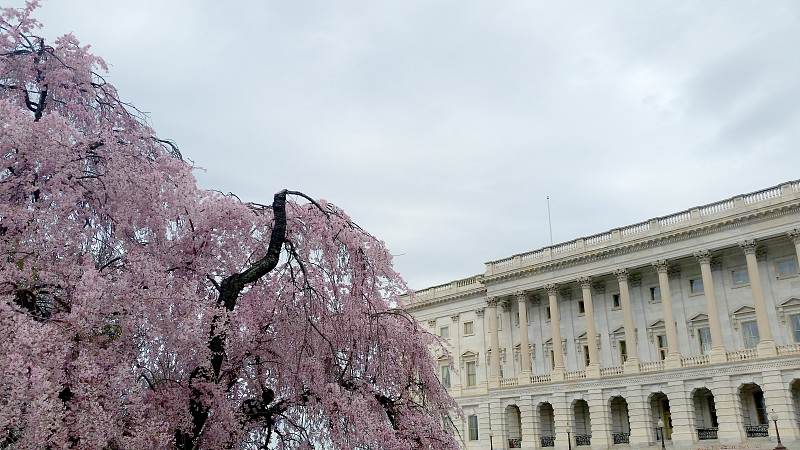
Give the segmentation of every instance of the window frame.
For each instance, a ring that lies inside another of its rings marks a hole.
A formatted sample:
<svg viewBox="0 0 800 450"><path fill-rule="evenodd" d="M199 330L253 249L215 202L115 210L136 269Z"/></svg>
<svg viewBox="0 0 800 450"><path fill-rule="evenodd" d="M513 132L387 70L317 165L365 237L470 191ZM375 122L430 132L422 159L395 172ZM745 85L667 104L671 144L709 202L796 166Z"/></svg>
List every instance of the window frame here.
<svg viewBox="0 0 800 450"><path fill-rule="evenodd" d="M778 279L782 279L793 278L798 276L798 265L796 260L792 257L793 258L783 258L775 261L776 271ZM793 263L792 264L795 271L791 273L783 274L781 270L782 264L790 262Z"/></svg>
<svg viewBox="0 0 800 450"><path fill-rule="evenodd" d="M465 321L463 324L463 332L464 336L473 336L475 333L474 321L470 320L469 321ZM467 329L469 326L470 330L468 332Z"/></svg>
<svg viewBox="0 0 800 450"><path fill-rule="evenodd" d="M730 270L730 276L731 284L732 288L738 288L748 286L750 285L749 274L746 268L736 268ZM737 281L737 274L744 274L746 281L741 280Z"/></svg>
<svg viewBox="0 0 800 450"><path fill-rule="evenodd" d="M700 354L703 355L710 353L712 346L712 340L711 336L710 327L706 326L707 327L697 328L697 337ZM703 337L704 334L707 335L707 343Z"/></svg>
<svg viewBox="0 0 800 450"><path fill-rule="evenodd" d="M658 303L662 301L661 290L660 284L655 286L651 286L649 289L650 297L650 303ZM657 292L658 293L658 297L656 299L655 293Z"/></svg>
<svg viewBox="0 0 800 450"><path fill-rule="evenodd" d="M742 336L744 348L747 349L756 348L760 342L760 337L758 328L756 320L749 320L741 323Z"/></svg>
<svg viewBox="0 0 800 450"><path fill-rule="evenodd" d="M441 326L439 329L439 336L445 339L450 339L449 326ZM445 335L446 333L446 337Z"/></svg>
<svg viewBox="0 0 800 450"><path fill-rule="evenodd" d="M621 294L619 293L612 293L611 296L611 302L612 310L617 310L621 309Z"/></svg>
<svg viewBox="0 0 800 450"><path fill-rule="evenodd" d="M441 380L442 384L446 389L450 389L452 384L451 383L450 365L441 365L440 368Z"/></svg>
<svg viewBox="0 0 800 450"><path fill-rule="evenodd" d="M475 441L479 440L479 428L478 417L476 414L468 415L468 435L470 441Z"/></svg>
<svg viewBox="0 0 800 450"><path fill-rule="evenodd" d="M466 361L465 365L466 387L473 387L477 386L477 361Z"/></svg>
<svg viewBox="0 0 800 450"><path fill-rule="evenodd" d="M698 277L694 278L688 278L689 284L689 291L690 295L697 295L704 294L704 283L702 277ZM696 291L696 285L699 284L700 289Z"/></svg>

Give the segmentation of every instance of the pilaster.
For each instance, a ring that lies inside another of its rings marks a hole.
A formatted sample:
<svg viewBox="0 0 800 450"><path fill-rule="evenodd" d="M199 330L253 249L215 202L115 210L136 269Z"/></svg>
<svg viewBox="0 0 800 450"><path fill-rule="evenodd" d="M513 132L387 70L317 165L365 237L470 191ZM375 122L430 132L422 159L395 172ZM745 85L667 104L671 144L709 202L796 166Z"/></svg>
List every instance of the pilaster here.
<svg viewBox="0 0 800 450"><path fill-rule="evenodd" d="M587 401L589 406L591 429L591 447L600 449L611 448L613 443L612 434L612 426L610 410L607 399L605 397L602 389L589 389Z"/></svg>
<svg viewBox="0 0 800 450"><path fill-rule="evenodd" d="M596 330L594 316L593 300L591 291L592 281L590 277L584 277L579 279L581 285L584 305L586 328L587 343L589 351L589 364L586 370L587 377L596 378L600 376L601 369L599 356Z"/></svg>
<svg viewBox="0 0 800 450"><path fill-rule="evenodd" d="M686 391L686 386L682 380L669 382L668 397L673 430L671 437L674 448L689 448L696 440L695 425L692 420L694 407L690 393Z"/></svg>
<svg viewBox="0 0 800 450"><path fill-rule="evenodd" d="M797 423L793 420L794 412L794 408L792 402L792 394L790 388L789 383L785 383L779 370L771 370L762 372L763 382L761 387L764 394L765 402L768 414L773 411L778 415L778 425L781 435L782 443L789 448L793 448L800 447ZM775 424L770 420L770 437L773 442L777 441L775 434Z"/></svg>
<svg viewBox="0 0 800 450"><path fill-rule="evenodd" d="M712 393L714 397L715 406L718 424L718 437L721 444L737 444L743 441L745 437L741 416L741 409L734 389L731 385L731 378L727 375L718 375L713 378L713 386Z"/></svg>
<svg viewBox="0 0 800 450"><path fill-rule="evenodd" d="M659 285L661 296L662 308L664 316L665 330L668 347L668 352L665 362L666 369L679 369L681 366L681 353L678 344L677 332L669 282L668 271L668 262L665 260L658 260L652 264L658 273Z"/></svg>
<svg viewBox="0 0 800 450"><path fill-rule="evenodd" d="M646 403L641 385L632 385L627 388L626 400L628 404L628 408L630 427L630 445L633 447L641 447L646 446L651 442L650 435L651 430L649 405Z"/></svg>
<svg viewBox="0 0 800 450"><path fill-rule="evenodd" d="M534 425L534 406L530 396L523 396L518 405L520 411L522 440L522 444L521 448L532 450L537 447L536 443L538 442Z"/></svg>

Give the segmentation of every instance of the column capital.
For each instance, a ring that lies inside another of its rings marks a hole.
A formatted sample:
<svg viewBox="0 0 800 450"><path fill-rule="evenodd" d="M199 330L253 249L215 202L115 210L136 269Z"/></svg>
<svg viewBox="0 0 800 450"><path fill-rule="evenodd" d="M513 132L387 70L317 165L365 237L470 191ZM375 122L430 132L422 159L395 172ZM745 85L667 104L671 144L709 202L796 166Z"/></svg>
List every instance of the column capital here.
<svg viewBox="0 0 800 450"><path fill-rule="evenodd" d="M496 308L500 300L499 297L497 297L491 296L493 297L488 297L486 298L486 302L489 307L494 307Z"/></svg>
<svg viewBox="0 0 800 450"><path fill-rule="evenodd" d="M558 292L558 285L554 283L551 283L544 286L549 296L550 295L556 296Z"/></svg>
<svg viewBox="0 0 800 450"><path fill-rule="evenodd" d="M451 321L454 323L458 323L460 319L460 314L458 313L451 315Z"/></svg>
<svg viewBox="0 0 800 450"><path fill-rule="evenodd" d="M652 263L652 266L656 269L657 273L668 273L668 264L667 260L657 260Z"/></svg>
<svg viewBox="0 0 800 450"><path fill-rule="evenodd" d="M694 252L693 255L698 261L701 264L709 264L710 266L711 258L711 254L710 250L700 250Z"/></svg>
<svg viewBox="0 0 800 450"><path fill-rule="evenodd" d="M748 239L738 243L738 244L743 250L746 255L749 254L755 254L756 252L757 241L754 239Z"/></svg>
<svg viewBox="0 0 800 450"><path fill-rule="evenodd" d="M436 325L436 320L435 318L433 319L428 319L428 323L429 327L435 327Z"/></svg>
<svg viewBox="0 0 800 450"><path fill-rule="evenodd" d="M624 268L614 269L613 273L617 278L619 282L627 282L628 278L628 273L627 269Z"/></svg>
<svg viewBox="0 0 800 450"><path fill-rule="evenodd" d="M792 241L795 245L800 245L800 229L796 228L795 229L788 231L787 234Z"/></svg>
<svg viewBox="0 0 800 450"><path fill-rule="evenodd" d="M499 303L503 312L507 312L509 311L511 306L509 302L506 300L504 300Z"/></svg>
<svg viewBox="0 0 800 450"><path fill-rule="evenodd" d="M485 308L481 308L483 307L475 309L475 312L477 317L480 318L484 317Z"/></svg>
<svg viewBox="0 0 800 450"><path fill-rule="evenodd" d="M592 281L591 277L581 277L577 280L580 284L582 289L591 289L592 285Z"/></svg>
<svg viewBox="0 0 800 450"><path fill-rule="evenodd" d="M520 290L514 292L513 295L517 300L519 302L520 302L524 303L527 299L527 293L524 291Z"/></svg>

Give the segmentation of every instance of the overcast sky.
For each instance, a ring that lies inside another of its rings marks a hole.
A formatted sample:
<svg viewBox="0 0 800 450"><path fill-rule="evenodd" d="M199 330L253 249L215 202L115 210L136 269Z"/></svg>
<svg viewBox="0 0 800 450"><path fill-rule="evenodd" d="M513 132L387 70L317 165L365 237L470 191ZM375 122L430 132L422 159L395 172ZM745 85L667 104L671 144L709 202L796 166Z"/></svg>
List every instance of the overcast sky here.
<svg viewBox="0 0 800 450"><path fill-rule="evenodd" d="M530 1L352 1L48 0L37 15L49 37L71 32L110 64L110 78L124 98L150 114L152 124L162 137L176 139L185 157L204 169L196 173L201 186L235 193L245 201L270 202L273 193L285 187L331 201L346 210L357 223L384 241L395 256L395 265L412 287L419 289L484 272L483 263L549 245L546 195L550 197L554 242L563 242L800 178L800 3L793 0L749 1L546 2Z"/></svg>

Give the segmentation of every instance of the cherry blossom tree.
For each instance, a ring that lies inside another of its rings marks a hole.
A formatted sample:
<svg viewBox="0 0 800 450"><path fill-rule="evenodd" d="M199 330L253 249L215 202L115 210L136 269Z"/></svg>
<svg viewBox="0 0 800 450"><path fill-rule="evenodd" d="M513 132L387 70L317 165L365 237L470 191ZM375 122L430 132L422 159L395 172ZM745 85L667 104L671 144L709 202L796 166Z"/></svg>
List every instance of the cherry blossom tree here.
<svg viewBox="0 0 800 450"><path fill-rule="evenodd" d="M3 9L0 21L0 213L0 357L0 448L250 448L457 449L456 439L445 430L456 405L436 377L431 350L446 352L441 341L425 331L398 306L407 286L391 267L391 256L382 243L354 224L343 211L330 203L287 190L276 193L269 205L246 204L233 197L198 189L191 169L172 142L158 138L134 107L121 101L114 87L102 78L107 65L69 34L49 43L35 34L40 26L32 16L38 1L29 1L23 9Z"/></svg>

